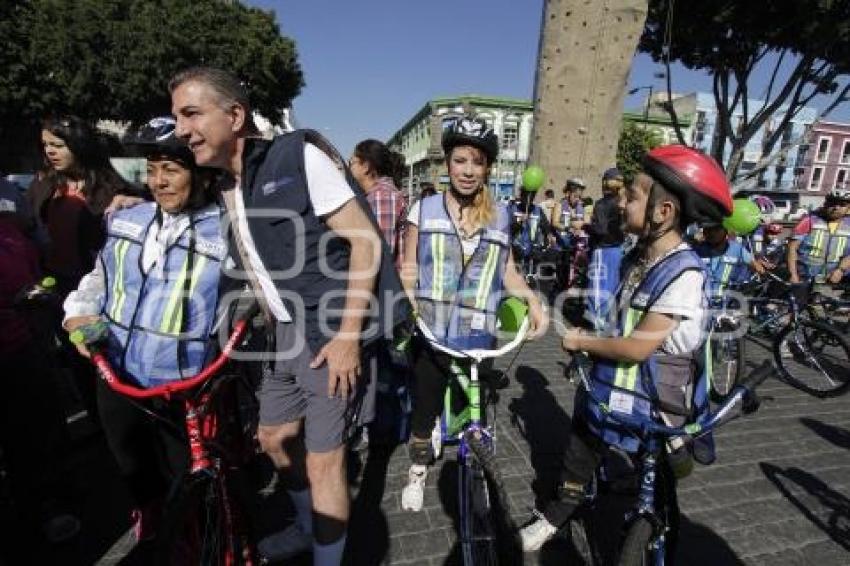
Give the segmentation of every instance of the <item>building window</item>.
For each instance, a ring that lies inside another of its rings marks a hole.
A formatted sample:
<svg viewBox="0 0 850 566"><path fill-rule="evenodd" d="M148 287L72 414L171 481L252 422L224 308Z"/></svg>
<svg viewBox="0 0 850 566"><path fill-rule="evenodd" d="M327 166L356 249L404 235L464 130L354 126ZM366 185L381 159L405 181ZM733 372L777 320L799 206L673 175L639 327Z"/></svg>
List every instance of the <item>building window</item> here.
<svg viewBox="0 0 850 566"><path fill-rule="evenodd" d="M818 141L816 157L816 162L823 162L827 161L831 144L831 137L820 137Z"/></svg>
<svg viewBox="0 0 850 566"><path fill-rule="evenodd" d="M840 160L840 164L850 164L850 140L845 140L843 143L842 152Z"/></svg>
<svg viewBox="0 0 850 566"><path fill-rule="evenodd" d="M848 169L838 169L835 180L835 186L843 185L846 182Z"/></svg>
<svg viewBox="0 0 850 566"><path fill-rule="evenodd" d="M518 136L518 126L515 124L505 124L503 130L501 140L501 149L508 149L512 150L516 148Z"/></svg>
<svg viewBox="0 0 850 566"><path fill-rule="evenodd" d="M812 173L809 184L809 190L819 190L821 183L823 175L824 167L813 167Z"/></svg>

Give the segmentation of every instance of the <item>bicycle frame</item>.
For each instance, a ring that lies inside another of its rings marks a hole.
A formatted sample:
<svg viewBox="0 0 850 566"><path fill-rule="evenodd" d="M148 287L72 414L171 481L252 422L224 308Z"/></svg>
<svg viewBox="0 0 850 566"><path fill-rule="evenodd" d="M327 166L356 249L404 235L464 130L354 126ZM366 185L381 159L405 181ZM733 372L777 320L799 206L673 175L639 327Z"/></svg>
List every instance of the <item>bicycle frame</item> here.
<svg viewBox="0 0 850 566"><path fill-rule="evenodd" d="M492 440L492 434L481 425L481 398L479 378L479 365L484 359L502 356L516 347L525 339L529 326L529 320L526 316L514 338L508 343L496 350L485 350L481 349L462 351L456 350L439 343L421 319L416 319L421 336L435 349L451 356L453 377L459 384L468 401L466 406L459 414L453 414L451 407L451 388L446 388L444 414L441 420L441 443L460 441L461 456L465 457L468 449L463 438L466 431L471 430L484 436L488 441ZM470 362L468 377L456 360L466 360Z"/></svg>

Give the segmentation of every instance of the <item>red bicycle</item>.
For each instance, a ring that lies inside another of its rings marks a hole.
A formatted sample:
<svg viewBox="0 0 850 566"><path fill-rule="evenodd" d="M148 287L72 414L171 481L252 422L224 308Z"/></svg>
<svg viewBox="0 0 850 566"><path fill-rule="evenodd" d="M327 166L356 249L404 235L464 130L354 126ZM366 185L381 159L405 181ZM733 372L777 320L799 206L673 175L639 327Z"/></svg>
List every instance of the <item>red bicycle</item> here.
<svg viewBox="0 0 850 566"><path fill-rule="evenodd" d="M239 470L253 453L253 445L249 445L240 422L234 387L237 373L220 373L235 351L244 344L250 323L257 310L255 305L235 323L228 340L217 357L199 373L193 377L145 389L126 382L117 375L96 340L89 347L91 358L100 376L112 390L131 399L140 400L158 397L183 400L185 407L185 425L190 448L191 462L187 473L176 481L167 497L155 547L155 564L222 566L252 566L258 563L243 502Z"/></svg>

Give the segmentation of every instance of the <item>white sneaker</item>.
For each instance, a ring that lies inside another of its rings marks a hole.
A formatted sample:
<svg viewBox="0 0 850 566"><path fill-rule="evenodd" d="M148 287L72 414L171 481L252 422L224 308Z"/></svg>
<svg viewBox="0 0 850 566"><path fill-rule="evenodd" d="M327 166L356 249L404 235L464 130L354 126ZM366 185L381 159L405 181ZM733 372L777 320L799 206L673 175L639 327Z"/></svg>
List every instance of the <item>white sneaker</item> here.
<svg viewBox="0 0 850 566"><path fill-rule="evenodd" d="M302 530L300 526L296 523L283 530L276 532L261 539L257 544L257 549L262 558L268 561L273 562L282 561L312 550L313 546L313 537Z"/></svg>
<svg viewBox="0 0 850 566"><path fill-rule="evenodd" d="M536 552L549 540L554 537L558 529L545 518L542 513L535 511L535 520L519 530L523 552Z"/></svg>
<svg viewBox="0 0 850 566"><path fill-rule="evenodd" d="M410 467L408 484L403 488L401 502L402 509L414 512L418 512L422 510L424 499L424 488L428 473L428 466L415 464Z"/></svg>

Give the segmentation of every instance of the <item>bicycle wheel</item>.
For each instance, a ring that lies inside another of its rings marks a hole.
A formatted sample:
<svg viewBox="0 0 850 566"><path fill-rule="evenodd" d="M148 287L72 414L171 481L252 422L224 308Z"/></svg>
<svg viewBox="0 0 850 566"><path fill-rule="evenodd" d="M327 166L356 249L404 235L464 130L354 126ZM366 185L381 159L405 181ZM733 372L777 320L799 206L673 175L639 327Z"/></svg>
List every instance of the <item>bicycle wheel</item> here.
<svg viewBox="0 0 850 566"><path fill-rule="evenodd" d="M649 566L654 563L653 556L653 551L651 547L651 540L653 536L653 526L646 517L638 517L628 529L622 548L619 561L619 566Z"/></svg>
<svg viewBox="0 0 850 566"><path fill-rule="evenodd" d="M498 553L495 529L491 517L490 492L484 470L474 453L470 453L465 458L459 457L459 491L458 498L460 505L460 534L463 563L467 566L498 565Z"/></svg>
<svg viewBox="0 0 850 566"><path fill-rule="evenodd" d="M711 387L714 400L718 402L725 398L732 390L739 380L744 366L745 346L745 341L743 337L730 336L721 338L711 344L712 364Z"/></svg>
<svg viewBox="0 0 850 566"><path fill-rule="evenodd" d="M246 535L237 529L236 522L237 512L228 496L225 479L217 475L190 476L181 485L168 502L157 540L156 564L176 566L229 566L240 565L249 566L254 564L253 551Z"/></svg>
<svg viewBox="0 0 850 566"><path fill-rule="evenodd" d="M845 338L838 332L823 322L803 319L799 319L794 323L787 325L775 338L773 344L774 357L783 380L803 391L820 398L836 396L845 392L850 385L850 346Z"/></svg>

